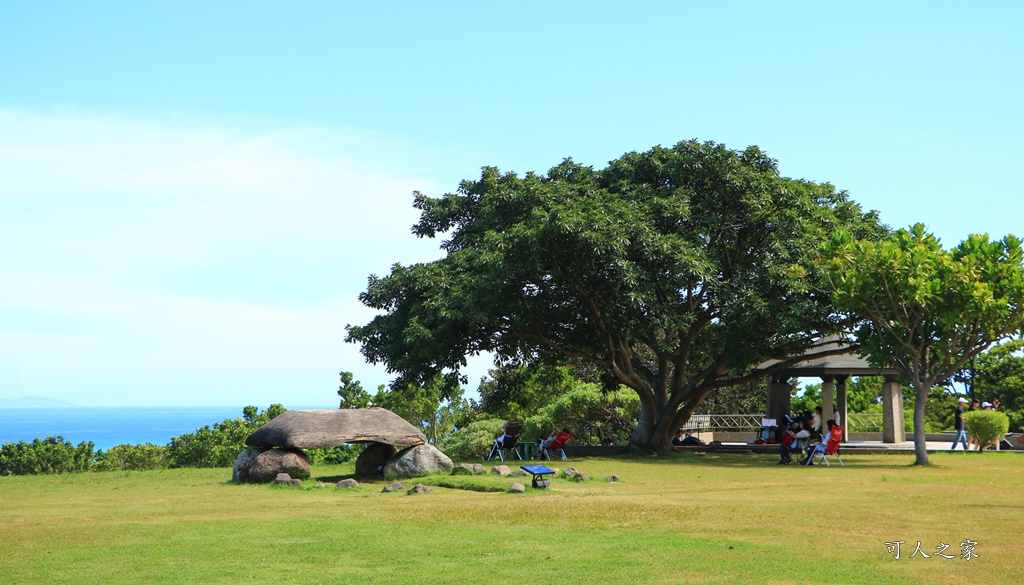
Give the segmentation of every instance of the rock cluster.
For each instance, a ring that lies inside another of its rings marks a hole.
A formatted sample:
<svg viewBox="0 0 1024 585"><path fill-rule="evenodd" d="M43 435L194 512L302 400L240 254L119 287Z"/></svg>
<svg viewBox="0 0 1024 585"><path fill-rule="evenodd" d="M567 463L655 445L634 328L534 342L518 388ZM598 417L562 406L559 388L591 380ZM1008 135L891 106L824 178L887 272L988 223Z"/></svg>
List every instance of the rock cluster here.
<svg viewBox="0 0 1024 585"><path fill-rule="evenodd" d="M291 485L297 487L302 487L302 479L294 479L290 477L288 473L280 473L275 476L274 483L280 485Z"/></svg>
<svg viewBox="0 0 1024 585"><path fill-rule="evenodd" d="M487 469L481 464L477 464L461 463L454 466L451 473L453 475L470 475L485 474Z"/></svg>
<svg viewBox="0 0 1024 585"><path fill-rule="evenodd" d="M234 463L232 481L241 482L265 483L275 480L279 474L285 474L294 479L305 479L310 477L310 468L307 456L301 451L290 449L248 449L239 454Z"/></svg>
<svg viewBox="0 0 1024 585"><path fill-rule="evenodd" d="M367 447L356 461L356 476L363 477L407 478L438 472L447 472L454 468L451 460L433 446L425 444L426 438L418 429L391 411L381 408L328 410L287 411L246 437L246 444L252 448L241 453L236 460L233 471L233 480L239 482L272 482L278 473L288 473L291 478L308 478L310 474L308 459L301 450L330 447L344 443L368 443Z"/></svg>

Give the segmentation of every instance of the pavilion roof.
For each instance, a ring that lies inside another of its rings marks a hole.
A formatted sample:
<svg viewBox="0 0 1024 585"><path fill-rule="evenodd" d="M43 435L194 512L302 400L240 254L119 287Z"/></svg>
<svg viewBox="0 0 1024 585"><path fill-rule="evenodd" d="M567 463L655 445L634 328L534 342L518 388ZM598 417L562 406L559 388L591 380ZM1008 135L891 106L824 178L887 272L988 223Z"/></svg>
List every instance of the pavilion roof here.
<svg viewBox="0 0 1024 585"><path fill-rule="evenodd" d="M897 371L891 368L880 368L874 367L861 355L855 350L850 353L820 357L812 357L822 353L854 345L853 343L834 337L827 337L819 344L803 353L809 357L772 373L774 378L852 376L873 376L896 375ZM757 370L764 370L782 361L773 359L765 362L758 366Z"/></svg>

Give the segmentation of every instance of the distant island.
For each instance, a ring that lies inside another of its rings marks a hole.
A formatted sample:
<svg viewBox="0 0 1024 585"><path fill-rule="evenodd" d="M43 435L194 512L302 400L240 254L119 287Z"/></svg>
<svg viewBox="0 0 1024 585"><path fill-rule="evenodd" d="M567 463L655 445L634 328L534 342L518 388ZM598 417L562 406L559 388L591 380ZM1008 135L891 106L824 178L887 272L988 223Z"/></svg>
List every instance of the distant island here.
<svg viewBox="0 0 1024 585"><path fill-rule="evenodd" d="M24 396L13 399L0 399L0 408L45 408L50 407L55 408L78 407L77 404L54 398L39 396Z"/></svg>

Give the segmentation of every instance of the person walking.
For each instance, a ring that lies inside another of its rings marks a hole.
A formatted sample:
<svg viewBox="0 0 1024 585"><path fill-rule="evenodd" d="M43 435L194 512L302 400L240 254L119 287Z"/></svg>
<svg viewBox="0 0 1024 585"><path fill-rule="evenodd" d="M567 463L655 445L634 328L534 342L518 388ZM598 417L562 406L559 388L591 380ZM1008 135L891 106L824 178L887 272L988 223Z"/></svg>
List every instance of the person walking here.
<svg viewBox="0 0 1024 585"><path fill-rule="evenodd" d="M958 442L962 442L964 451L968 451L968 445L967 441L964 417L964 405L967 404L967 400L963 397L958 398L958 405L955 411L954 420L954 429L957 433L951 446L951 450L955 450Z"/></svg>

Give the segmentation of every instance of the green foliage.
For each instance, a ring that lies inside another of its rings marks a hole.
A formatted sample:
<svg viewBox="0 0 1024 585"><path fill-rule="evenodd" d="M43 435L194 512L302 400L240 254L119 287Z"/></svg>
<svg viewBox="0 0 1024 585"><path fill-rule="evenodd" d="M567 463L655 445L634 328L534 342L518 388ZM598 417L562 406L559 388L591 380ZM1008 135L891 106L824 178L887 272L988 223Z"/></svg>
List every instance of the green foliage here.
<svg viewBox="0 0 1024 585"><path fill-rule="evenodd" d="M427 437L431 444L439 444L456 426L466 420L471 405L461 397L462 390L459 386L449 388L441 376L437 376L423 384L406 384L389 388L380 386L371 401L371 406L387 408L420 429Z"/></svg>
<svg viewBox="0 0 1024 585"><path fill-rule="evenodd" d="M77 447L59 435L35 439L31 442L20 441L16 443L4 442L0 449L0 476L17 475L54 474L89 471L94 457L94 442L81 442Z"/></svg>
<svg viewBox="0 0 1024 585"><path fill-rule="evenodd" d="M243 418L230 419L197 429L194 433L188 433L172 438L166 453L170 467L178 468L183 467L231 467L239 453L246 449L245 440L255 430L286 410L281 404L274 404L262 413L255 414L255 407L248 407L243 410Z"/></svg>
<svg viewBox="0 0 1024 585"><path fill-rule="evenodd" d="M274 404L260 414L254 406L244 407L242 418L230 419L173 438L167 447L148 444L131 445L121 444L106 450L94 451L94 442L82 442L76 447L60 436L15 443L4 442L0 450L0 475L26 475L94 471L137 471L177 467L230 467L239 453L247 448L244 443L246 437L258 428L286 410L281 404ZM340 446L336 448L312 451L312 456L323 462L340 463L353 458L354 448Z"/></svg>
<svg viewBox="0 0 1024 585"><path fill-rule="evenodd" d="M751 368L770 358L786 358L810 346L817 334L841 327L828 299L818 291L817 242L841 227L868 238L882 233L874 214L865 214L832 186L780 177L775 161L754 146L737 152L718 144L686 141L669 148L627 153L599 171L567 159L544 174L518 175L487 166L477 181L462 181L457 192L433 199L416 192L415 206L422 214L413 230L419 237L447 237L441 246L446 257L426 264L394 265L388 277L371 276L360 302L382 313L365 325L349 325L347 341L358 343L365 358L398 374L394 387L427 383L443 373L448 387L458 380L467 356L492 351L499 366L564 363L568 358L598 368L608 389L628 386L638 395L641 413L631 444L644 450L666 447L672 430L714 390L754 380Z"/></svg>
<svg viewBox="0 0 1024 585"><path fill-rule="evenodd" d="M371 399L369 395L362 387L361 383L355 379L351 372L343 371L339 373L341 384L339 387L338 394L341 398L339 408L345 409L364 408L370 406Z"/></svg>
<svg viewBox="0 0 1024 585"><path fill-rule="evenodd" d="M489 415L506 420L523 420L533 414L559 396L565 394L582 383L573 376L568 367L560 366L536 365L538 366L510 366L489 370L490 377L481 381L478 391L481 398L480 409Z"/></svg>
<svg viewBox="0 0 1024 585"><path fill-rule="evenodd" d="M1002 339L1020 334L1024 325L1024 256L1020 240L1010 235L998 241L990 241L987 235L972 235L949 252L944 250L937 239L919 223L908 230L899 230L890 239L879 241L859 241L847 233L839 232L822 248L830 259L828 263L829 283L835 307L861 320L855 332L863 354L877 367L892 367L910 380L915 389L914 427L918 464L928 462L925 441L925 412L930 389L943 383L962 370L971 358Z"/></svg>
<svg viewBox="0 0 1024 585"><path fill-rule="evenodd" d="M344 444L331 447L319 449L310 449L305 451L311 465L320 464L339 464L355 460L362 451L362 445L352 445Z"/></svg>
<svg viewBox="0 0 1024 585"><path fill-rule="evenodd" d="M989 402L999 399L1002 403L1001 409L1024 410L1024 354L1024 339L1015 339L994 346L979 355L973 365L973 383L976 395ZM965 370L958 375L958 381L968 384L972 382L970 372Z"/></svg>
<svg viewBox="0 0 1024 585"><path fill-rule="evenodd" d="M582 445L626 445L633 429L639 408L639 400L635 393L627 389L604 393L597 384L583 384L577 382L571 390L555 397L532 416L525 417L520 442L534 443L539 438L547 437L553 429L569 428L574 434L572 443ZM477 420L449 435L441 445L441 450L455 460L479 459L485 456L491 447L495 438L501 434L504 421L513 419L502 418Z"/></svg>
<svg viewBox="0 0 1024 585"><path fill-rule="evenodd" d="M639 409L639 397L627 388L605 393L597 385L587 384L579 386L557 398L534 415L524 421L523 440L532 442L541 437L547 437L553 429L568 429L574 433L572 443L584 445L624 445L628 443Z"/></svg>
<svg viewBox="0 0 1024 585"><path fill-rule="evenodd" d="M477 459L481 459L486 456L494 441L502 432L503 419L485 419L472 422L448 435L440 445L439 449L455 461L463 461ZM523 441L527 436L523 435Z"/></svg>
<svg viewBox="0 0 1024 585"><path fill-rule="evenodd" d="M958 405L959 395L951 393L946 387L932 387L929 392L926 400L924 414L925 433L938 433L950 430L954 428L955 410ZM911 393L904 391L904 419L905 429L909 432L914 431L915 399Z"/></svg>
<svg viewBox="0 0 1024 585"><path fill-rule="evenodd" d="M1009 430L1009 419L1005 413L991 410L977 410L965 413L964 418L968 432L977 438L982 446L1000 440Z"/></svg>
<svg viewBox="0 0 1024 585"><path fill-rule="evenodd" d="M97 451L92 471L140 471L167 468L169 464L167 455L168 447L147 443L134 445L123 444L117 445L105 451Z"/></svg>

